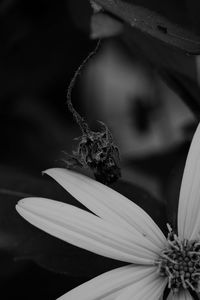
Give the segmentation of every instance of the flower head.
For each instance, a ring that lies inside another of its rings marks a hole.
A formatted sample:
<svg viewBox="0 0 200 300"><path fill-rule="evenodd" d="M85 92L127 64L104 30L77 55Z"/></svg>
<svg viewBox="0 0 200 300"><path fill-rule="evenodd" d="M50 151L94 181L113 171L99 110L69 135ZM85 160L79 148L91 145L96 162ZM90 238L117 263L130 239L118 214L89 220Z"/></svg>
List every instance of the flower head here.
<svg viewBox="0 0 200 300"><path fill-rule="evenodd" d="M120 158L119 157L119 152L118 148L113 141L112 135L108 128L103 122L98 122L102 125L102 130L98 132L95 132L89 129L89 126L82 136L77 139L79 141L77 149L73 151L73 154L71 155L66 154L66 159L62 159L65 163L67 168L71 168L80 167L85 169L90 168L93 172L96 179L100 182L108 185L113 183L118 180L121 176L121 171L119 165Z"/></svg>
<svg viewBox="0 0 200 300"><path fill-rule="evenodd" d="M75 172L62 169L50 169L45 172L53 178L79 201L95 214L90 213L73 206L52 200L40 198L29 198L21 200L16 207L18 212L29 222L50 234L72 244L104 256L130 263L129 265L107 272L70 291L59 299L74 300L78 299L85 300L160 300L167 286L169 290L168 300L188 300L193 299L189 291L199 293L200 275L200 174L200 126L198 126L190 148L186 163L180 191L178 214L178 229L176 234L168 224L169 233L167 238L146 212L128 199L104 185Z"/></svg>

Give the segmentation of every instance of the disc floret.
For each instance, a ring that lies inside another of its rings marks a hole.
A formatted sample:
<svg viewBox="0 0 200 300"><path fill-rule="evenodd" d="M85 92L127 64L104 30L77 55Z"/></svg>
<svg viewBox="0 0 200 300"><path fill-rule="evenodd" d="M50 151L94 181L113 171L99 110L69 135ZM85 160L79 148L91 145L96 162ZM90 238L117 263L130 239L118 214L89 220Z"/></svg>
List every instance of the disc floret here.
<svg viewBox="0 0 200 300"><path fill-rule="evenodd" d="M198 241L180 240L178 236L174 233L169 225L168 226L169 232L167 240L168 241L168 245L161 253L159 258L157 262L158 265L159 275L168 277L168 288L173 290L173 292L177 292L181 289L191 289L199 293L200 291L200 242Z"/></svg>

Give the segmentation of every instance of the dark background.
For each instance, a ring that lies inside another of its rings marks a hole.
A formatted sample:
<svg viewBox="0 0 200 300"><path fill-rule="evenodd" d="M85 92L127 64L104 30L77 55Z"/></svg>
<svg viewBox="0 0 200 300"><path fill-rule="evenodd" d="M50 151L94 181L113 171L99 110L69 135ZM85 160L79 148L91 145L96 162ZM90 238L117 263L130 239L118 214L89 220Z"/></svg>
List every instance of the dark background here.
<svg viewBox="0 0 200 300"><path fill-rule="evenodd" d="M1 24L0 35L1 46L0 51L0 77L1 87L0 91L1 107L0 114L1 162L18 168L31 170L37 172L45 168L60 155L59 151L64 150L67 144L66 133L72 119L67 110L66 103L66 90L72 76L79 64L95 44L88 39L89 25L89 17L80 6L85 6L78 3L74 5L73 1L43 1L18 1L12 0L0 2L0 20ZM78 18L81 23L81 31L76 24L76 12L83 13L83 18L87 18L87 22ZM77 92L75 103L79 103ZM89 4L85 0L86 6Z"/></svg>
<svg viewBox="0 0 200 300"><path fill-rule="evenodd" d="M84 6L81 2L71 1L52 1L38 0L34 1L14 0L0 2L0 142L1 178L10 177L10 171L14 170L17 178L22 173L38 176L46 168L56 165L58 160L64 155L60 151L71 149L69 142L75 136L76 128L71 116L67 111L66 100L66 90L71 78L79 64L93 47L94 43L88 39L89 25L88 9L89 5L86 0ZM79 278L73 279L47 271L30 262L14 261L8 250L1 250L0 258L1 262L0 281L1 299L54 299L81 282ZM75 103L79 106L79 93L75 92ZM77 20L82 23L78 29ZM87 5L86 13L82 13ZM4 196L2 202L3 207Z"/></svg>

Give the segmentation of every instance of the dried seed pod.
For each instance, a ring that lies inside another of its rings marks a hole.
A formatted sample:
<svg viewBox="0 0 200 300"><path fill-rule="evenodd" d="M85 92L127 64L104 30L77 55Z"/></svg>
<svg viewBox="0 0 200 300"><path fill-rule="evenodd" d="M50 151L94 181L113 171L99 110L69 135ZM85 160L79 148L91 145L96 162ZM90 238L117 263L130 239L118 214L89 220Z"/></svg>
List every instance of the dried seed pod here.
<svg viewBox="0 0 200 300"><path fill-rule="evenodd" d="M76 150L70 155L67 154L67 157L64 161L68 169L69 168L74 168L78 167L87 168L91 169L96 179L101 182L108 185L118 180L121 176L121 171L119 165L119 152L118 147L114 144L113 139L111 133L108 128L104 123L100 122L102 126L102 130L97 132L91 131L90 129L80 137L78 138L79 142Z"/></svg>

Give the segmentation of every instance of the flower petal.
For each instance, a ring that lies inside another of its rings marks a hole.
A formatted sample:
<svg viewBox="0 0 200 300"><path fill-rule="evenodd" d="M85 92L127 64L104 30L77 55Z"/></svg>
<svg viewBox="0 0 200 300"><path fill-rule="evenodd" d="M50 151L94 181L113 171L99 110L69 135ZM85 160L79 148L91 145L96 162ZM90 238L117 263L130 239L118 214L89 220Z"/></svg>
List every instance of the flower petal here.
<svg viewBox="0 0 200 300"><path fill-rule="evenodd" d="M131 265L113 270L105 273L83 284L67 293L59 298L59 300L73 300L77 299L86 300L107 300L116 299L117 295L121 293L125 289L131 285L136 283L142 280L151 274L155 272L155 267L138 266Z"/></svg>
<svg viewBox="0 0 200 300"><path fill-rule="evenodd" d="M178 215L178 232L179 236L183 239L194 239L198 236L200 228L200 125L199 125L194 135L187 158L184 171L181 187L179 200Z"/></svg>
<svg viewBox="0 0 200 300"><path fill-rule="evenodd" d="M16 207L17 211L28 221L32 224L48 233L74 245L101 255L122 261L139 264L154 264L155 259L157 259L157 254L152 251L152 243L146 239L142 239L137 237L133 238L131 233L92 214L76 207L71 205L56 201L42 198L28 198L20 200Z"/></svg>
<svg viewBox="0 0 200 300"><path fill-rule="evenodd" d="M80 202L97 215L104 219L128 230L135 236L139 234L144 236L152 242L156 246L158 251L164 247L166 241L165 237L160 229L146 212L137 205L119 193L104 185L81 174L64 169L54 168L44 172L53 178Z"/></svg>
<svg viewBox="0 0 200 300"><path fill-rule="evenodd" d="M163 277L160 277L155 271L144 278L142 280L135 283L126 289L121 293L119 295L115 300L140 300L138 299L147 300L159 300L161 296L162 296L167 283L167 279Z"/></svg>
<svg viewBox="0 0 200 300"><path fill-rule="evenodd" d="M168 296L167 300L193 300L193 298L188 291L189 290L182 290L181 292L177 293L170 292L169 296Z"/></svg>

